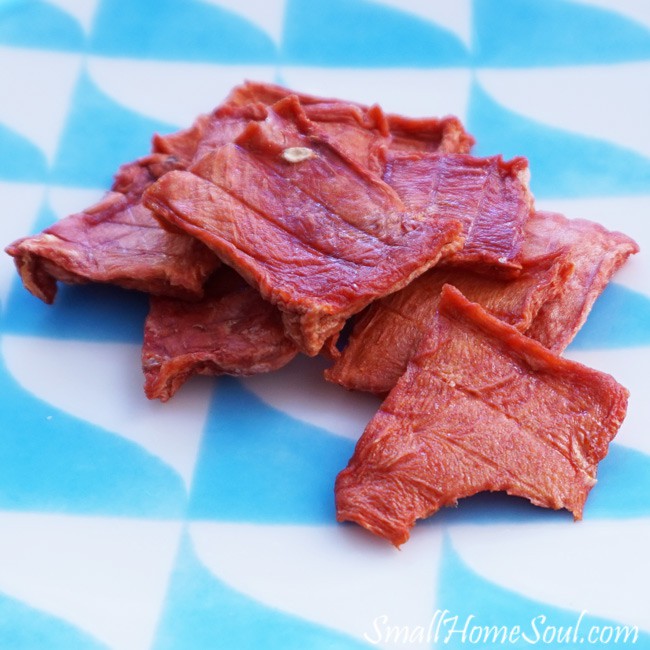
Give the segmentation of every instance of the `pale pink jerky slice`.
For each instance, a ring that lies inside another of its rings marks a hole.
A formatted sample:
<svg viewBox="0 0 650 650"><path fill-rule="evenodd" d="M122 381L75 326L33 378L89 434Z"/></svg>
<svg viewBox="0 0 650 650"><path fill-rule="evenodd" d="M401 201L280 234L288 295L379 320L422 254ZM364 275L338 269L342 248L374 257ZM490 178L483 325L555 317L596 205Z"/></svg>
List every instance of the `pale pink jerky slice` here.
<svg viewBox="0 0 650 650"><path fill-rule="evenodd" d="M283 366L296 356L297 348L285 335L282 320L278 309L262 299L260 295L232 270L223 265L207 283L204 297L199 301L190 303L172 298L152 297L145 327L142 362L145 379L145 392L150 399L168 400L191 376L228 374L242 376L271 371Z"/></svg>
<svg viewBox="0 0 650 650"><path fill-rule="evenodd" d="M521 252L522 273L513 279L475 273L463 267L439 266L430 270L401 290L373 303L359 318L355 324L347 345L333 366L324 373L327 379L351 389L387 394L405 371L409 361L435 318L442 288L446 283L455 286L469 299L480 304L494 315L523 331L529 328L541 307L556 296L573 273L573 265L563 254L563 249L554 248L555 238L548 232L543 215L535 214L525 223L525 234Z"/></svg>
<svg viewBox="0 0 650 650"><path fill-rule="evenodd" d="M252 124L234 144L226 145L202 158L189 172L168 173L149 189L144 202L164 220L204 242L282 311L286 332L305 354L317 355L326 341L339 333L347 318L378 298L400 288L435 264L442 255L453 251L463 243L459 238L460 223L450 215L445 218L423 218L423 214L407 212L396 193L377 177L349 160L324 140L303 131L311 132L311 124L294 96L275 104L266 121Z"/></svg>
<svg viewBox="0 0 650 650"><path fill-rule="evenodd" d="M620 232L609 231L599 224L581 219L569 219L556 213L539 213L540 228L544 228L544 238L548 249L565 248L565 258L573 264L575 270L571 277L563 284L558 295L543 306L525 333L555 352L562 352L573 339L584 323L596 299L602 292L615 272L622 266L629 256L638 252L639 248L635 241Z"/></svg>
<svg viewBox="0 0 650 650"><path fill-rule="evenodd" d="M406 541L417 519L430 516L444 506L455 505L459 499L484 491L502 491L531 500L533 504L554 509L566 508L580 520L588 493L596 481L596 471L626 414L628 392L610 376L558 356L463 297L458 290L448 286L443 291L437 319L404 374L367 427L359 441L349 465L338 476L335 489L338 521L353 521L399 546Z"/></svg>

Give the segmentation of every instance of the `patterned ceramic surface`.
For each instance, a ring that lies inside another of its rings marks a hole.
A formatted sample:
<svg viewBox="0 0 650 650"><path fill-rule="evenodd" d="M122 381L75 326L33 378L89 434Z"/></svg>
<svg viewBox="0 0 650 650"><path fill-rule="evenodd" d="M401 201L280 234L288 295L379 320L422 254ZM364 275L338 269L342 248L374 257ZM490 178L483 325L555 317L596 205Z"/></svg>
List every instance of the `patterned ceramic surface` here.
<svg viewBox="0 0 650 650"><path fill-rule="evenodd" d="M146 302L141 296L106 287L63 289L54 306L47 307L23 291L7 256L0 265L1 338L0 397L0 649L343 649L379 647L583 647L587 645L650 648L650 409L648 374L650 351L650 5L646 0L219 0L0 0L0 235L3 245L93 202L106 189L117 166L146 152L151 133L175 130L218 103L243 78L274 81L305 91L371 102L409 114L457 114L479 141L475 152L529 156L538 206L597 221L635 237L644 250L617 275L567 354L615 376L632 391L628 418L601 467L582 522L502 496L477 496L419 526L401 552L355 527L335 524L331 485L379 401L324 384L321 361L300 359L274 376L192 381L167 405L147 402L142 393L139 348ZM485 642L485 627L502 625L509 635L503 642Z"/></svg>

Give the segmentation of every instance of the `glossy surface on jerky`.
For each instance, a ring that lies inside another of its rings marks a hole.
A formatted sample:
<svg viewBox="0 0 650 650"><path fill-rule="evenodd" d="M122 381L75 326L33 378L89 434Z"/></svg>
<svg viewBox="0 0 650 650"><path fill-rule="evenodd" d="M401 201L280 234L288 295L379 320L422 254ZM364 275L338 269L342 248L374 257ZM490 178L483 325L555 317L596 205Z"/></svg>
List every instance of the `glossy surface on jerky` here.
<svg viewBox="0 0 650 650"><path fill-rule="evenodd" d="M385 394L396 384L435 318L441 291L444 284L456 286L470 301L477 302L498 318L524 331L528 329L542 306L564 290L564 285L573 274L573 265L563 249L555 246L556 238L543 221L546 215L536 212L526 223L520 259L523 266L522 274L512 279L475 273L463 267L439 266L416 279L405 288L374 303L359 317L345 349L332 367L325 372L326 378L347 388Z"/></svg>
<svg viewBox="0 0 650 650"><path fill-rule="evenodd" d="M461 245L459 221L452 215L447 218L430 218L408 211L394 191L377 177L353 162L328 142L312 134L312 126L295 96L278 102L264 122L253 122L237 140L203 157L189 172L168 173L147 191L145 202L160 218L200 239L282 310L286 331L304 353L316 355L327 340L337 335L347 318L378 298L400 288ZM291 152L308 153L292 163Z"/></svg>
<svg viewBox="0 0 650 650"><path fill-rule="evenodd" d="M274 370L288 363L297 353L296 347L285 335L279 311L272 305L261 298L258 292L247 284L232 270L224 266L215 273L206 286L204 297L199 301L190 303L173 298L151 297L150 310L146 320L142 358L146 393L149 398L167 401L187 379L196 374L211 375L229 374L236 375L247 375Z"/></svg>
<svg viewBox="0 0 650 650"><path fill-rule="evenodd" d="M575 270L571 277L562 285L557 296L542 307L526 334L554 351L561 352L568 346L584 323L594 303L613 275L631 255L639 252L639 247L635 241L622 233L608 230L599 224L580 219L569 219L556 213L540 213L545 218L538 220L545 233L544 240L548 242L547 250L563 248L565 258L573 264Z"/></svg>
<svg viewBox="0 0 650 650"><path fill-rule="evenodd" d="M450 212L462 218L466 239L464 247L449 259L449 263L466 265L492 273L499 271L505 275L515 275L521 268L519 257L525 223L531 213L533 199L528 187L530 175L526 158L518 158L505 162L501 156L478 158L467 155L420 155L389 156L383 179L391 186L410 209L436 214Z"/></svg>
<svg viewBox="0 0 650 650"><path fill-rule="evenodd" d="M536 505L571 511L576 519L581 518L585 500L596 479L597 464L603 458L626 413L628 392L609 375L559 357L467 300L459 291L449 286L444 289L431 335L423 339L407 370L366 429L347 468L336 479L337 518L341 521L352 520L399 546L406 541L416 520L433 514L442 507L453 505L460 499L484 491L501 491L526 498Z"/></svg>

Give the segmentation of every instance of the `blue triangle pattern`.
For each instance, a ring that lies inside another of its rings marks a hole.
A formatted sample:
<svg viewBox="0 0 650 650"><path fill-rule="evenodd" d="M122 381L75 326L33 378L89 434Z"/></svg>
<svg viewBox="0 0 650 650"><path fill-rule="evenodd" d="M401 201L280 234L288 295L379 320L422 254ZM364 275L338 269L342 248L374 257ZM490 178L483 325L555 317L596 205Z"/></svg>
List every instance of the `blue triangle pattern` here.
<svg viewBox="0 0 650 650"><path fill-rule="evenodd" d="M106 646L70 624L52 615L45 613L0 592L0 637L3 647L13 650L33 650L37 648L46 648L50 650L97 650L108 649Z"/></svg>
<svg viewBox="0 0 650 650"><path fill-rule="evenodd" d="M149 152L151 136L155 133L166 133L176 130L176 126L152 119L121 106L101 91L93 82L86 73L82 73L78 82L68 120L63 132L52 174L53 181L62 185L84 187L108 187L114 174L120 165L144 155Z"/></svg>
<svg viewBox="0 0 650 650"><path fill-rule="evenodd" d="M74 514L117 516L133 516L143 518L167 518L183 516L186 504L186 494L181 479L173 470L137 445L85 421L70 415L40 400L19 385L2 362L0 368L0 404L5 422L0 449L0 509L16 511L63 512Z"/></svg>
<svg viewBox="0 0 650 650"><path fill-rule="evenodd" d="M596 485L592 488L585 506L584 518L590 520L601 519L622 519L650 516L650 456L634 449L618 444L611 444L607 455L599 465Z"/></svg>
<svg viewBox="0 0 650 650"><path fill-rule="evenodd" d="M68 286L60 283L55 305L47 305L26 291L19 279L15 279L6 303L4 319L4 331L11 334L37 336L59 339L108 342L142 343L144 321L148 311L148 297L144 294L110 285L94 284Z"/></svg>
<svg viewBox="0 0 650 650"><path fill-rule="evenodd" d="M335 519L333 486L336 475L347 463L353 452L353 442L297 420L265 404L235 379L223 377L217 384L204 435L190 499L189 513L192 518L269 523L332 523Z"/></svg>
<svg viewBox="0 0 650 650"><path fill-rule="evenodd" d="M37 215L36 220L32 226L31 234L37 234L54 223L59 219L46 199L41 206Z"/></svg>
<svg viewBox="0 0 650 650"><path fill-rule="evenodd" d="M169 61L236 63L271 63L277 58L277 51L270 37L261 30L235 13L195 0L157 0L154 11L143 11L140 3L117 0L102 0L96 18L91 43L92 54Z"/></svg>
<svg viewBox="0 0 650 650"><path fill-rule="evenodd" d="M608 349L650 345L650 298L642 294L615 283L610 283L595 303L587 320L571 344L570 350Z"/></svg>
<svg viewBox="0 0 650 650"><path fill-rule="evenodd" d="M18 47L35 48L42 50L68 51L77 52L82 50L84 45L84 36L80 26L71 16L46 2L34 0L4 2L0 4L0 44Z"/></svg>
<svg viewBox="0 0 650 650"><path fill-rule="evenodd" d="M500 647L527 648L536 646L569 648L575 650L587 647L587 635L592 626L615 626L616 622L585 613L577 626L581 612L569 610L531 599L495 584L480 576L468 567L453 547L447 537L444 543L438 587L437 601L440 612L448 622L440 625L439 647L461 650L469 646L484 648ZM516 637L506 637L506 643L500 642L501 636L489 636L486 643L470 642L473 626L482 627L506 628L508 634L518 625L520 632ZM650 634L638 630L638 638L633 644L631 636L628 641L631 648L650 648ZM457 617L455 623L451 617Z"/></svg>
<svg viewBox="0 0 650 650"><path fill-rule="evenodd" d="M603 141L545 125L510 110L500 104L475 81L471 92L467 123L467 128L477 139L474 155L493 155L501 152L506 158L523 155L529 159L532 174L531 189L537 198L587 197L592 196L618 196L646 194L650 185L650 159L628 149Z"/></svg>
<svg viewBox="0 0 650 650"><path fill-rule="evenodd" d="M30 141L4 125L0 124L0 173L0 180L24 182L43 182L47 177L47 164L45 156L41 150Z"/></svg>
<svg viewBox="0 0 650 650"><path fill-rule="evenodd" d="M648 59L650 55L650 31L638 23L614 12L566 0L501 0L496 11L493 0L473 0L474 28L474 62L477 66L513 68L543 66L615 63Z"/></svg>
<svg viewBox="0 0 650 650"><path fill-rule="evenodd" d="M460 66L468 63L469 54L460 40L453 34L435 24L386 6L364 0L330 0L326 2L313 2L309 0L288 0L283 41L282 59L284 63L332 66L387 67L411 66L415 67Z"/></svg>
<svg viewBox="0 0 650 650"><path fill-rule="evenodd" d="M230 587L208 571L196 556L189 536L185 532L172 576L169 590L152 650L170 650L180 648L187 650L203 650L207 648L217 648L237 650L257 650L261 648L273 650L355 650L368 647L340 633L282 612L255 601Z"/></svg>

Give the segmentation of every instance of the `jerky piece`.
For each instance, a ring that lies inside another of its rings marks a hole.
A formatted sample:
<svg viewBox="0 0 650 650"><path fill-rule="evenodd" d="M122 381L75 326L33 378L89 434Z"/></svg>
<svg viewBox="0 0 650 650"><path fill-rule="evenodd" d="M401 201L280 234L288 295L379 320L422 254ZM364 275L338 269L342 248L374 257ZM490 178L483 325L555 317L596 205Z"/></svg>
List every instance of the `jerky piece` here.
<svg viewBox="0 0 650 650"><path fill-rule="evenodd" d="M158 294L192 298L200 297L205 280L220 262L203 244L181 232L169 232L161 228L148 209L141 204L142 193L157 177L176 167L177 159L161 154L152 154L120 169L115 180L115 191L110 192L95 206L57 222L39 234L17 240L5 249L14 258L25 287L33 294L47 303L52 303L55 297L57 280L72 284L91 282L110 282L124 287Z"/></svg>
<svg viewBox="0 0 650 650"><path fill-rule="evenodd" d="M293 94L297 94L302 104L320 103L324 101L333 102L338 101L334 99L325 99L313 96L303 93L297 93L285 87L276 84L248 80L243 83L233 88L227 97L225 103L232 106L244 106L249 104L258 102L269 106Z"/></svg>
<svg viewBox="0 0 650 650"><path fill-rule="evenodd" d="M312 128L315 135L328 142L354 163L378 175L383 173L384 161L384 150L391 145L391 137L386 116L378 106L369 109L350 103L336 101L329 103L321 103L309 104L303 107L305 114L313 125Z"/></svg>
<svg viewBox="0 0 650 650"><path fill-rule="evenodd" d="M541 241L545 242L545 250L566 248L566 259L574 265L575 272L562 287L558 295L541 308L526 334L550 349L559 353L563 351L573 339L585 321L595 301L616 271L620 268L630 255L638 252L639 248L635 241L621 233L607 230L599 224L579 219L571 220L559 214L549 213L540 213L539 228L544 230Z"/></svg>
<svg viewBox="0 0 650 650"><path fill-rule="evenodd" d="M463 268L437 267L420 276L405 288L371 304L355 324L347 346L335 363L325 374L326 378L349 389L368 391L378 394L387 394L405 371L408 363L435 318L443 285L450 284L458 288L469 300L479 303L494 315L524 332L528 329L542 305L556 296L573 273L573 265L561 249L554 248L543 215L535 214L526 223L521 258L524 269L518 277L511 280L477 274Z"/></svg>
<svg viewBox="0 0 650 650"><path fill-rule="evenodd" d="M298 93L277 85L249 81L233 89L226 101L227 105L236 107L259 103L269 106L292 95L297 97L308 118L317 125L320 133L326 135L329 141L353 160L375 171L381 172L385 163L382 148L395 153L421 152L469 153L475 139L465 131L462 124L456 117L432 118L412 118L384 112L378 105L369 106L359 103Z"/></svg>
<svg viewBox="0 0 650 650"><path fill-rule="evenodd" d="M375 176L350 162L328 143L300 131L311 126L295 97L276 104L264 123L252 123L238 141L207 155L189 172L169 172L148 190L144 202L163 219L206 243L282 311L286 332L306 354L317 355L326 341L339 333L347 318L377 298L399 289L437 262L440 256L457 249L463 242L459 239L460 225L453 211L444 218L423 218L422 214L407 212L395 192Z"/></svg>
<svg viewBox="0 0 650 650"><path fill-rule="evenodd" d="M397 115L385 114L378 105L367 108L344 102L305 105L304 110L308 118L317 125L317 132L322 135L339 150L355 162L380 175L384 173L387 156L414 153L468 153L474 142L473 138L466 133L460 121L456 117L414 119Z"/></svg>
<svg viewBox="0 0 650 650"><path fill-rule="evenodd" d="M235 272L224 266L207 283L203 300L190 303L176 299L156 297L150 298L150 310L146 320L142 360L145 377L145 392L148 398L168 401L187 379L196 374L211 375L249 375L278 369L290 361L298 353L294 343L285 336L280 312L267 302Z"/></svg>
<svg viewBox="0 0 650 650"><path fill-rule="evenodd" d="M462 124L458 118L451 116L440 118L410 118L393 114L387 114L388 127L391 134L391 141L390 150L394 152L453 153L469 153L475 142L474 138L466 132Z"/></svg>
<svg viewBox="0 0 650 650"><path fill-rule="evenodd" d="M167 232L141 202L142 193L155 180L172 169L185 169L199 153L200 146L210 149L231 141L240 134L251 120L265 118L266 110L259 105L245 107L222 107L211 114L198 116L191 128L164 136L154 135L152 142L153 154L121 167L115 177L111 192L95 206L58 222L40 234L19 240L6 249L14 258L26 288L49 304L55 299L57 280L69 283L108 282L158 295L195 299L201 296L204 282L219 263L218 258L201 244L181 231Z"/></svg>
<svg viewBox="0 0 650 650"><path fill-rule="evenodd" d="M196 153L198 146L205 136L206 131L214 120L211 115L199 115L190 128L177 132L165 135L155 134L152 139L152 152L164 154L173 157L177 162L178 168L185 168L190 164Z"/></svg>
<svg viewBox="0 0 650 650"><path fill-rule="evenodd" d="M196 245L177 232L174 237L156 232L157 226L139 200L143 188L138 183L139 193L133 186L133 176L144 169L146 185L170 169L184 169L207 153L238 137L250 121L263 120L267 115L266 105L291 94L290 90L266 84L249 83L233 90L227 101L208 115L200 115L189 129L163 136L155 135L152 143L154 155L124 166L118 173L112 190L129 196L129 200L110 194L99 204L56 225L37 236L19 240L8 248L28 289L48 303L54 300L57 280L72 283L94 281L111 282L164 295L194 297L200 296L202 283L217 263ZM366 163L378 169L381 149L390 139L388 132L381 135L373 125L378 119L386 130L388 122L379 108L369 109L338 100L328 100L329 112L315 105L323 99L300 95L302 99L323 114L322 128L352 155L362 156L361 138L366 140ZM430 120L428 126L420 130L414 125L411 140L418 147L445 141L449 149L456 141L471 145L471 139L453 117L446 121ZM187 260L197 258L197 267L194 274L186 269L189 264L178 266L177 259L187 254ZM409 130L400 122L409 119L392 116L398 124L397 131ZM356 111L359 115L356 121L349 116ZM354 133L359 141L355 144L350 141ZM94 229L86 235L81 234L88 228ZM126 263L121 262L126 255L130 258Z"/></svg>
<svg viewBox="0 0 650 650"><path fill-rule="evenodd" d="M336 482L337 519L354 521L399 546L407 540L416 519L430 516L443 506L455 505L458 499L484 491L501 491L526 498L536 505L555 509L566 508L580 520L588 493L596 481L596 470L625 416L628 393L612 377L556 355L467 300L455 288L444 288L437 319L406 371L366 429L347 468L340 473Z"/></svg>
<svg viewBox="0 0 650 650"><path fill-rule="evenodd" d="M410 209L436 213L452 205L458 214L466 213L463 220L466 239L464 248L446 260L450 263L468 265L480 270L512 276L522 270L519 258L524 225L531 212L533 199L528 188L529 172L527 160L521 157L505 162L501 156L480 158L459 154L441 155L429 155L394 156L389 159L383 178L394 189ZM462 165L464 174L457 172ZM481 186L480 195L475 191Z"/></svg>
<svg viewBox="0 0 650 650"><path fill-rule="evenodd" d="M202 137L197 144L195 152L184 168L190 167L191 162L200 160L203 156L225 144L233 142L246 128L251 121L263 121L268 115L267 107L261 103L257 102L243 106L233 106L226 103L216 109L210 117L203 129Z"/></svg>

